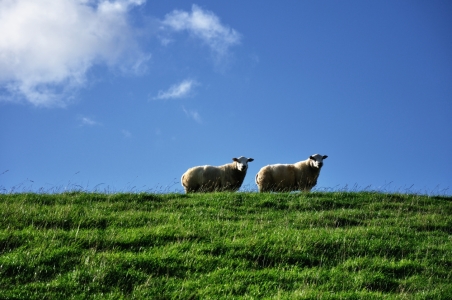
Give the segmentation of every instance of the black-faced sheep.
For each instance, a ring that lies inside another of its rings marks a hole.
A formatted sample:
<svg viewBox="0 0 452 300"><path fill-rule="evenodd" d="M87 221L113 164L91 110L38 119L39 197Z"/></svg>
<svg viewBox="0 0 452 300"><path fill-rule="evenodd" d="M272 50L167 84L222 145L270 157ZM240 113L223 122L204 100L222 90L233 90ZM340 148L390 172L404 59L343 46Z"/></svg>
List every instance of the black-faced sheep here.
<svg viewBox="0 0 452 300"><path fill-rule="evenodd" d="M322 155L316 154L311 156L306 160L298 162L294 164L279 164L269 165L262 167L255 177L255 181L258 186L260 192L269 192L273 191L278 192L299 190L304 191L310 191L317 183L320 171L323 165L323 160L327 158L327 155Z"/></svg>
<svg viewBox="0 0 452 300"><path fill-rule="evenodd" d="M241 187L247 172L248 166L248 162L253 162L253 158L242 157L236 158L232 158L233 162L231 163L220 166L212 166L208 165L204 166L199 166L188 169L181 177L181 183L184 188L186 193L201 192L228 191L236 191Z"/></svg>

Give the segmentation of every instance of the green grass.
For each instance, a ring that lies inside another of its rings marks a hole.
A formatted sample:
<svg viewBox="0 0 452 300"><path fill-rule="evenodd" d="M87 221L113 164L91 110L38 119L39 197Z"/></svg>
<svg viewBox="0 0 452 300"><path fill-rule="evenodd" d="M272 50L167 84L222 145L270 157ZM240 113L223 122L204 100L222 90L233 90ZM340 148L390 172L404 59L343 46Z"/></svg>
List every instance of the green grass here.
<svg viewBox="0 0 452 300"><path fill-rule="evenodd" d="M74 192L58 194L41 194L25 193L0 195L0 299L220 299L224 298L309 299L452 299L452 197L392 194L365 192L330 192L267 194L249 193L173 194L103 194Z"/></svg>

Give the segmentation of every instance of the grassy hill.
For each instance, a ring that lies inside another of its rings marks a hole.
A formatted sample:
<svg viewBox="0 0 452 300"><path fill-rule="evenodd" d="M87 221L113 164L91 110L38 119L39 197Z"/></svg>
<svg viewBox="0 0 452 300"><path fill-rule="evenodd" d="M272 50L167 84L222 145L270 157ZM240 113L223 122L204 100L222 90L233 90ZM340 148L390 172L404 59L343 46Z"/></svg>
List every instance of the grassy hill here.
<svg viewBox="0 0 452 300"><path fill-rule="evenodd" d="M452 197L448 197L357 192L259 194L255 193L217 193L192 195L176 194L103 194L74 192L53 195L24 193L0 195L0 299L142 299L217 299L221 298L316 299L452 299Z"/></svg>

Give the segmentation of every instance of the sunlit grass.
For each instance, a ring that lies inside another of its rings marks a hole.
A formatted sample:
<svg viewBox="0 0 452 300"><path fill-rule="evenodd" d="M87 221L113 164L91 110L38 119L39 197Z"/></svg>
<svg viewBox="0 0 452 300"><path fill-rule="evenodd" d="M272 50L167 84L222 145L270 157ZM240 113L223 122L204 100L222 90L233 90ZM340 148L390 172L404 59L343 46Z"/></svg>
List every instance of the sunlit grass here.
<svg viewBox="0 0 452 300"><path fill-rule="evenodd" d="M108 298L191 299L245 298L318 299L452 299L452 197L391 194L368 192L326 192L269 194L247 193L176 194L71 192L58 194L22 193L0 195L0 299Z"/></svg>

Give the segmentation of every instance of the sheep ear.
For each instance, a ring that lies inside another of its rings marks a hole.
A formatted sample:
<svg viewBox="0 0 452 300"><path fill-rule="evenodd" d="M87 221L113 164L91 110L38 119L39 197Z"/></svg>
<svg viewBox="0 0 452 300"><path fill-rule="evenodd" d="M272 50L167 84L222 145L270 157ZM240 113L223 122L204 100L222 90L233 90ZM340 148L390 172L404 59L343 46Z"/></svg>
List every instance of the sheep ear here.
<svg viewBox="0 0 452 300"><path fill-rule="evenodd" d="M232 158L233 161L239 162L240 161L236 158Z"/></svg>
<svg viewBox="0 0 452 300"><path fill-rule="evenodd" d="M316 159L312 156L309 157L309 158L314 160Z"/></svg>
<svg viewBox="0 0 452 300"><path fill-rule="evenodd" d="M255 160L252 158L248 158L248 162L251 162Z"/></svg>
<svg viewBox="0 0 452 300"><path fill-rule="evenodd" d="M328 156L326 155L324 155L323 158L324 159L328 158Z"/></svg>

